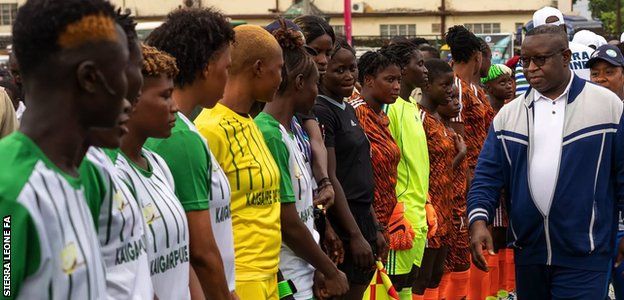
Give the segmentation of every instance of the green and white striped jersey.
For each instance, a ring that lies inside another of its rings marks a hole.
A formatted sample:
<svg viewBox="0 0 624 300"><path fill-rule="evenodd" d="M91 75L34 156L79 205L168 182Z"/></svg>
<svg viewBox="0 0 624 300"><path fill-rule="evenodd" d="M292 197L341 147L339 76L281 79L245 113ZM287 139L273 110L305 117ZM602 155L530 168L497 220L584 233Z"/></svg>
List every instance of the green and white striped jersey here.
<svg viewBox="0 0 624 300"><path fill-rule="evenodd" d="M303 153L299 148L295 137L290 133L280 124L279 128L283 140L288 150L289 154L288 164L290 172L293 189L296 199L295 205L302 221L310 231L316 242L319 242L320 236L314 227L313 200L313 179ZM314 299L313 288L314 267L306 261L295 254L289 247L282 243L282 249L280 252L280 268L285 278L291 279L299 291L294 295L296 299Z"/></svg>
<svg viewBox="0 0 624 300"><path fill-rule="evenodd" d="M125 175L131 186L136 192L136 197L140 204L146 228L146 243L150 267L150 272L155 294L160 299L190 299L189 286L189 237L187 219L182 206L174 192L174 182L170 171L165 162L161 157L147 149L143 149L143 157L147 160L149 169L145 170L136 165L121 152L114 158L116 165Z"/></svg>
<svg viewBox="0 0 624 300"><path fill-rule="evenodd" d="M5 284L2 295L9 298L28 299L104 299L106 295L104 266L92 217L85 198L81 179L68 175L53 164L32 140L20 132L16 132L0 141L0 210L3 220L3 266L4 274L10 273L10 289Z"/></svg>
<svg viewBox="0 0 624 300"><path fill-rule="evenodd" d="M175 192L186 212L210 209L212 230L222 259L228 287L232 292L235 288L235 272L234 249L231 212L230 208L231 194L228 178L210 150L206 141L197 130L193 123L182 114L178 112L175 125L169 138L163 139L150 139L145 143L145 147L155 152L165 160L172 173L175 184Z"/></svg>
<svg viewBox="0 0 624 300"><path fill-rule="evenodd" d="M141 210L133 192L123 176L103 150L92 146L88 151L85 159L80 167L81 177L84 183L87 199L98 230L98 236L101 252L106 266L106 284L108 299L152 299L154 294L149 271L149 266L144 237L145 231Z"/></svg>
<svg viewBox="0 0 624 300"><path fill-rule="evenodd" d="M282 180L286 180L291 185L294 196L296 209L302 221L309 230L316 242L319 242L320 237L314 226L313 203L313 181L309 166L305 159L303 152L301 151L293 134L287 131L274 117L269 114L262 112L256 117L255 121L262 133L269 149L280 169L285 171L281 172ZM305 260L297 256L286 244L282 242L280 254L279 268L286 280L292 280L298 292L293 295L295 299L314 299L313 288L314 267Z"/></svg>

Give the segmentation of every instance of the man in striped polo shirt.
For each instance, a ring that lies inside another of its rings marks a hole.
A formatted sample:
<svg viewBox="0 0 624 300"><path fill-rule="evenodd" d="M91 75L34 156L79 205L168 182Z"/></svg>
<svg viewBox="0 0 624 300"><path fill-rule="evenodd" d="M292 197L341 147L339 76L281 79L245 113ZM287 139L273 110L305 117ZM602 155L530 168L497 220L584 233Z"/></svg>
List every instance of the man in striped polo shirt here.
<svg viewBox="0 0 624 300"><path fill-rule="evenodd" d="M4 285L3 296L21 299L102 299L106 296L103 263L92 218L85 201L83 185L78 176L79 148L86 143L86 131L93 127L113 127L121 110L127 87L126 77L124 71L128 62L128 47L125 34L115 27L113 7L105 0L56 0L46 1L30 0L20 7L13 29L13 45L19 64L30 109L25 113L20 131L0 141L0 202L5 232L10 231L10 256L4 256L3 266L10 268L9 286Z"/></svg>

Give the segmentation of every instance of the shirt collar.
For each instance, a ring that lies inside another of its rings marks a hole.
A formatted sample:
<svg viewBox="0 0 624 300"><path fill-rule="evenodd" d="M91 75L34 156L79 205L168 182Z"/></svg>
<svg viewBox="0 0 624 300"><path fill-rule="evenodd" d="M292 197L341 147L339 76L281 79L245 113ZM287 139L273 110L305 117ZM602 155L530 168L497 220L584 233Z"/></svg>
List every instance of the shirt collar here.
<svg viewBox="0 0 624 300"><path fill-rule="evenodd" d="M341 102L339 102L327 96L323 95L317 95L320 97L324 99L330 103L334 105L343 110L347 109L346 108L346 103L344 100Z"/></svg>
<svg viewBox="0 0 624 300"><path fill-rule="evenodd" d="M570 77L569 81L563 93L556 98L555 99L551 99L545 96L539 92L540 91L535 90L534 98L534 102L543 101L551 102L552 101L558 101L566 98L569 94L574 78L574 74L572 73Z"/></svg>

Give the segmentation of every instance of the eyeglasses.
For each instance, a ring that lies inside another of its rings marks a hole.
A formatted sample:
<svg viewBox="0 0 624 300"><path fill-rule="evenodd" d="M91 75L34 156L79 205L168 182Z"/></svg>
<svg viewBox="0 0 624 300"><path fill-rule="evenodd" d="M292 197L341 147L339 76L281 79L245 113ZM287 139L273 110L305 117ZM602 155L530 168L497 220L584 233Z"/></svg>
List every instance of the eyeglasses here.
<svg viewBox="0 0 624 300"><path fill-rule="evenodd" d="M547 60L552 57L558 54L562 53L567 49L563 49L558 51L551 54L542 56L524 57L520 57L520 59L519 60L523 68L527 68L530 66L531 60L536 66L540 67L544 66Z"/></svg>

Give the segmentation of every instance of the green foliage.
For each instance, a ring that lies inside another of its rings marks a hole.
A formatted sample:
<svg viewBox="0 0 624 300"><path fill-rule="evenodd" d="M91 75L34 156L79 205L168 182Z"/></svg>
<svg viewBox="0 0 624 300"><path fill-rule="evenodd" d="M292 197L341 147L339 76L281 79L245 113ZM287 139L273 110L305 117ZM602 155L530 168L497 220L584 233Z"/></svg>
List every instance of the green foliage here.
<svg viewBox="0 0 624 300"><path fill-rule="evenodd" d="M609 33L618 35L624 30L624 26L621 26L621 28L616 28L616 1L623 1L621 0L589 0L589 7L592 13L592 17L597 18L602 21L604 25L605 31ZM624 4L621 4L621 15L624 24Z"/></svg>

